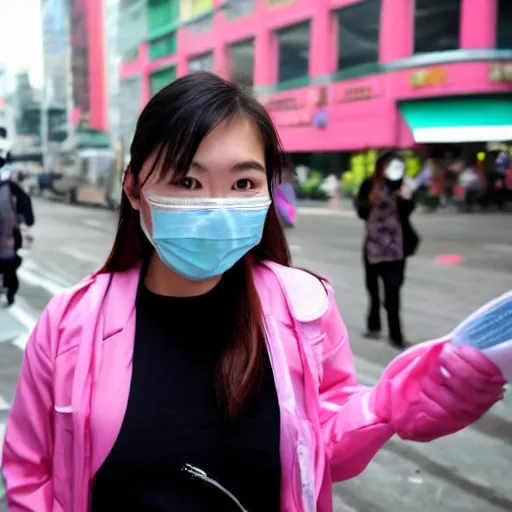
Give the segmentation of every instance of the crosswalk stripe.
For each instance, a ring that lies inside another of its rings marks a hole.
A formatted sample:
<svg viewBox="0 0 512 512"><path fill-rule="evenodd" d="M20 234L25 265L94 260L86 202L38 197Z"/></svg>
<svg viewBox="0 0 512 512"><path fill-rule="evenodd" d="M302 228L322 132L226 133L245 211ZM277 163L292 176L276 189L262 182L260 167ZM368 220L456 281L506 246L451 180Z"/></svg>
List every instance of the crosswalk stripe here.
<svg viewBox="0 0 512 512"><path fill-rule="evenodd" d="M6 425L2 423L0 423L0 468L2 464L2 458L3 446L6 428Z"/></svg>
<svg viewBox="0 0 512 512"><path fill-rule="evenodd" d="M1 468L2 460L2 456L3 446L6 428L6 426L4 422L0 422L0 466ZM0 394L0 412L7 411L9 410L10 406L10 405ZM0 486L0 499L3 490L1 484Z"/></svg>
<svg viewBox="0 0 512 512"><path fill-rule="evenodd" d="M0 411L5 411L9 410L10 406L8 402L0 395Z"/></svg>

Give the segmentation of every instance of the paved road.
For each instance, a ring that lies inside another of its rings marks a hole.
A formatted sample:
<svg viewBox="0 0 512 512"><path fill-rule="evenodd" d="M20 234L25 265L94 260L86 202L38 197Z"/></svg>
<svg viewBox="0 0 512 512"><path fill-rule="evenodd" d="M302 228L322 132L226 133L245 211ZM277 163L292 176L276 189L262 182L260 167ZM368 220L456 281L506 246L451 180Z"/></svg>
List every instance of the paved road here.
<svg viewBox="0 0 512 512"><path fill-rule="evenodd" d="M509 482L512 457L512 392L481 421L470 429L446 439L427 444L406 443L395 439L389 442L360 477L335 487L335 512L425 511L468 512L499 512L512 510L512 487ZM490 298L512 288L512 220L510 216L460 216L422 215L414 220L423 238L420 254L409 263L404 301L404 322L407 335L413 343L446 334L466 315ZM0 438L11 399L27 333L50 297L98 267L105 257L113 237L116 220L113 214L102 210L38 201L35 205L39 223L34 230L36 241L28 251L20 274L22 285L19 302L9 313L0 309ZM348 327L361 381L367 384L375 382L384 367L396 354L382 342L369 342L361 338L366 302L361 265L362 225L354 216L309 209L299 214L299 228L288 233L296 265L305 267L331 278L337 293L337 300ZM436 265L436 257L448 254L459 254L465 261L457 265Z"/></svg>

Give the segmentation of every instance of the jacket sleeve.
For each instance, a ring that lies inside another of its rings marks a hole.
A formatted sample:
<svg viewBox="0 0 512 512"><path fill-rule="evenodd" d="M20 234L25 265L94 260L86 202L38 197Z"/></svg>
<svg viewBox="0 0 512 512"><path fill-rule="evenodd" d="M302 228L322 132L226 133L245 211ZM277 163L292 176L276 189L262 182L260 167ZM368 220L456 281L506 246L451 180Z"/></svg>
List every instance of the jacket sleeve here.
<svg viewBox="0 0 512 512"><path fill-rule="evenodd" d="M397 205L398 213L401 218L408 218L416 208L416 202L414 198L408 199L404 199L399 197Z"/></svg>
<svg viewBox="0 0 512 512"><path fill-rule="evenodd" d="M331 462L331 476L333 481L342 481L356 476L364 470L379 449L393 436L394 432L387 422L375 412L373 389L358 384L346 328L332 299L330 307L324 319L323 359L322 359L319 395L320 419L327 456Z"/></svg>
<svg viewBox="0 0 512 512"><path fill-rule="evenodd" d="M46 309L31 335L26 348L7 425L3 455L3 472L6 486L8 507L11 512L50 512L53 508L52 457L53 438L51 417L53 405L52 383L53 365L50 355L50 339L49 314Z"/></svg>
<svg viewBox="0 0 512 512"><path fill-rule="evenodd" d="M30 227L34 224L34 216L33 212L32 201L29 195L17 184L13 182L10 182L11 188L11 193L15 196L16 200L16 212L18 216L22 216L24 221L26 225Z"/></svg>
<svg viewBox="0 0 512 512"><path fill-rule="evenodd" d="M439 355L446 341L433 341L416 346L394 359L384 372L376 385L372 389L358 384L346 328L334 301L333 295L330 290L330 307L323 319L323 340L319 394L320 421L327 455L331 462L332 481L342 481L356 476L363 471L380 448L395 434L405 439L420 441L428 441L454 432L466 426L466 422L456 423L444 418L428 418L422 388L425 377L439 369Z"/></svg>

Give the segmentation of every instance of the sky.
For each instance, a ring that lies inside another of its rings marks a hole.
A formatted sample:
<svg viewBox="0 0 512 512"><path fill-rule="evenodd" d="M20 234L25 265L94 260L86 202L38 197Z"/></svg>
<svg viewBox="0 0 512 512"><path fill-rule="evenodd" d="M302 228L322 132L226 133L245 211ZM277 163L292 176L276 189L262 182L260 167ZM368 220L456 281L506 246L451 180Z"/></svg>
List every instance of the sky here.
<svg viewBox="0 0 512 512"><path fill-rule="evenodd" d="M7 66L8 80L8 88L12 89L14 85L14 76L17 72L26 70L30 72L32 86L41 87L42 83L42 44L40 10L40 0L0 0L0 64Z"/></svg>

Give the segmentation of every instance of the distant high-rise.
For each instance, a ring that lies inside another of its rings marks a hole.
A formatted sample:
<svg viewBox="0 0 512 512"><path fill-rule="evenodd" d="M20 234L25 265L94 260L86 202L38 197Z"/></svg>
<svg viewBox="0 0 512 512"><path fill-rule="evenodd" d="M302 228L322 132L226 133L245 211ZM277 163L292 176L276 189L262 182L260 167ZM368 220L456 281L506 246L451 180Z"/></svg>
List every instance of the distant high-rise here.
<svg viewBox="0 0 512 512"><path fill-rule="evenodd" d="M104 21L103 0L41 0L45 81L45 101L48 106L65 109L67 118L79 128L88 128L98 130L108 129L106 71L103 25Z"/></svg>

